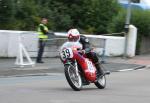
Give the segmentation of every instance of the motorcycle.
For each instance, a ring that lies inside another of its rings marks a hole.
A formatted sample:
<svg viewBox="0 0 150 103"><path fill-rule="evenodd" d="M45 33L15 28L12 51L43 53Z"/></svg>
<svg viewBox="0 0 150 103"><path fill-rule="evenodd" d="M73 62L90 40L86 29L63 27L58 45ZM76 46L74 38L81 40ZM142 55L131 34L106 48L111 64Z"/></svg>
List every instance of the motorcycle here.
<svg viewBox="0 0 150 103"><path fill-rule="evenodd" d="M84 85L89 85L90 83L94 83L98 89L104 89L106 86L106 81L105 72L104 75L99 76L96 70L96 68L92 61L93 60L88 59L84 53L83 55L81 51L82 49L82 45L78 42L67 42L62 45L62 46L59 53L60 54L60 58L64 65L64 71L66 79L71 88L76 91L80 91Z"/></svg>

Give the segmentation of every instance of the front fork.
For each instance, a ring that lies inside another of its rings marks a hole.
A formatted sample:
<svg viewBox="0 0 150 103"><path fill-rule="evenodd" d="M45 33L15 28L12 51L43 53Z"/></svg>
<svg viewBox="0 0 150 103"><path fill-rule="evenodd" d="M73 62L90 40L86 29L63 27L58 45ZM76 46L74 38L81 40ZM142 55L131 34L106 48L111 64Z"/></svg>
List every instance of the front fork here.
<svg viewBox="0 0 150 103"><path fill-rule="evenodd" d="M75 71L77 76L79 76L78 65L77 66L77 61L75 59Z"/></svg>
<svg viewBox="0 0 150 103"><path fill-rule="evenodd" d="M76 60L74 60L74 64L73 66L72 62L68 61L70 62L65 63L65 65L69 65L73 67L74 67L75 72L76 76L80 76L79 75L78 65Z"/></svg>

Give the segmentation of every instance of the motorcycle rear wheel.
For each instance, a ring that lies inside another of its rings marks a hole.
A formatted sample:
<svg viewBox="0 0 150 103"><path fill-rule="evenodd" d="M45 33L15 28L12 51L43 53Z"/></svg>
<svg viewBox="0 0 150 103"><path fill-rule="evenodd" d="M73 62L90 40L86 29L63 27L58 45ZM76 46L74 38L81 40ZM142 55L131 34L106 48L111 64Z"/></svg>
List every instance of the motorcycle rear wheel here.
<svg viewBox="0 0 150 103"><path fill-rule="evenodd" d="M65 68L64 73L65 71L65 76L67 80L67 81L72 89L76 91L80 91L82 87L82 81L80 73L77 74L74 67L70 65L66 65Z"/></svg>
<svg viewBox="0 0 150 103"><path fill-rule="evenodd" d="M99 77L95 83L96 87L100 89L104 89L106 86L106 79L105 75L103 75Z"/></svg>

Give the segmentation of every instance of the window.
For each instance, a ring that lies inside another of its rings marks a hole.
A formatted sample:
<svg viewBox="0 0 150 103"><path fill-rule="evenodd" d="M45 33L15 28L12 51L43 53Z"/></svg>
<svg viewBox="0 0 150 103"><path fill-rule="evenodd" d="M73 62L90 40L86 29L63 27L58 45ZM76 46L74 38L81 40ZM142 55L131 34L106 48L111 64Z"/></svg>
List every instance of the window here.
<svg viewBox="0 0 150 103"><path fill-rule="evenodd" d="M131 0L131 2L136 3L140 3L140 0Z"/></svg>

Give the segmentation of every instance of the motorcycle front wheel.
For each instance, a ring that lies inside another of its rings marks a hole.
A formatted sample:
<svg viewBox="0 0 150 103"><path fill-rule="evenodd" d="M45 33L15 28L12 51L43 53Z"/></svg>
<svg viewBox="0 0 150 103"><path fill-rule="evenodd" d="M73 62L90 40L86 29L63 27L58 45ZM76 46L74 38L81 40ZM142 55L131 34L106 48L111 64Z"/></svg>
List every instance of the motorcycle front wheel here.
<svg viewBox="0 0 150 103"><path fill-rule="evenodd" d="M82 81L80 73L76 73L75 67L70 65L65 65L65 71L64 69L66 80L67 78L67 81L72 89L76 91L80 91L82 87Z"/></svg>
<svg viewBox="0 0 150 103"><path fill-rule="evenodd" d="M105 75L101 75L103 76L98 77L97 82L96 80L95 84L99 89L104 89L106 86L106 79Z"/></svg>

